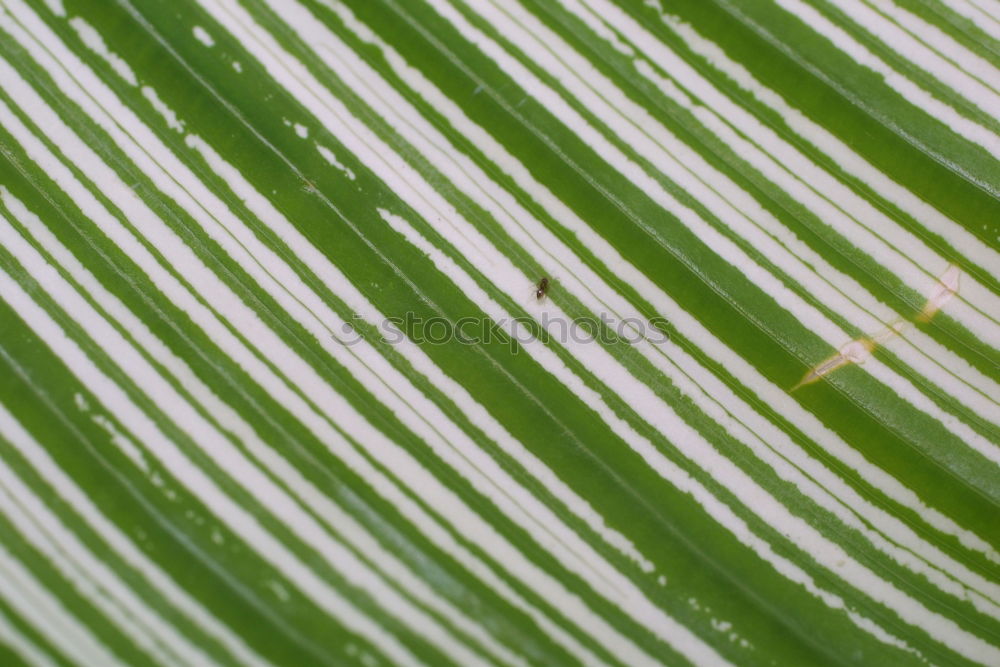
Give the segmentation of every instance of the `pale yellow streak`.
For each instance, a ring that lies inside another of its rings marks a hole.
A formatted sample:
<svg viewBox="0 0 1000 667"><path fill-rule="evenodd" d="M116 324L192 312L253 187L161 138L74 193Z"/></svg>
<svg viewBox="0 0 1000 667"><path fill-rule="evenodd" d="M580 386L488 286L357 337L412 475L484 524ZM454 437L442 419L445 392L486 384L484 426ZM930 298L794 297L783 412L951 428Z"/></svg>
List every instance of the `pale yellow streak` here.
<svg viewBox="0 0 1000 667"><path fill-rule="evenodd" d="M877 346L883 344L894 336L901 334L910 323L899 318L875 335L862 337L845 344L837 354L821 362L809 370L803 377L790 391L815 382L836 370L852 363L863 363L871 354ZM956 265L951 264L940 277L916 320L927 323L958 291L960 271Z"/></svg>

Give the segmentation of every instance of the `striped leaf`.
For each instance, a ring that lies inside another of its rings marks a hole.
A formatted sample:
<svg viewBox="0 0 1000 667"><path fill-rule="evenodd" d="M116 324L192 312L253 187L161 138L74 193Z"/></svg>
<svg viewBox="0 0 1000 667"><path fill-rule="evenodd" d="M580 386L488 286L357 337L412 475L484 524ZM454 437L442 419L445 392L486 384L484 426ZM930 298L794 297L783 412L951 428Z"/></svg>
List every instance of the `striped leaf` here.
<svg viewBox="0 0 1000 667"><path fill-rule="evenodd" d="M0 0L0 665L643 665L1000 664L1000 2L983 0Z"/></svg>

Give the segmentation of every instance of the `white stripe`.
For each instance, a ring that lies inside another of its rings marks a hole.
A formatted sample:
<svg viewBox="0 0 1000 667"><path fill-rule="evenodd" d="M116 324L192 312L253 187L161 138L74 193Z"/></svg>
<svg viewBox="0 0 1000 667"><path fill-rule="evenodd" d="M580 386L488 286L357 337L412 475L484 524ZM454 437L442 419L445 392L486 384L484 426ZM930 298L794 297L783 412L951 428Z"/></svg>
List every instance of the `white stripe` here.
<svg viewBox="0 0 1000 667"><path fill-rule="evenodd" d="M164 119L170 129L180 132L184 132L184 123L178 119L177 114L162 101L155 89L148 85L142 87L141 91L143 95L150 103L153 107Z"/></svg>
<svg viewBox="0 0 1000 667"><path fill-rule="evenodd" d="M93 51L110 65L112 69L128 83L133 86L138 85L138 80L134 72L122 58L109 50L97 30L81 17L77 16L69 19L69 24L76 32L83 44Z"/></svg>
<svg viewBox="0 0 1000 667"><path fill-rule="evenodd" d="M352 181L356 179L354 172L339 161L336 156L331 150L320 144L316 143L316 147L318 151L329 164L341 171Z"/></svg>

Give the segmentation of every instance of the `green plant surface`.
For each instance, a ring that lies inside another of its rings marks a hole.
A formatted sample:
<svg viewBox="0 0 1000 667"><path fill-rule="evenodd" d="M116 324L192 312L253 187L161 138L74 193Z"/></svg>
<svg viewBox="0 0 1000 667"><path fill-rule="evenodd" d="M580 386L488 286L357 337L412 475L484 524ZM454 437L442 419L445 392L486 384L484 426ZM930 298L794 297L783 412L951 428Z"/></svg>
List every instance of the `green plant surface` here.
<svg viewBox="0 0 1000 667"><path fill-rule="evenodd" d="M0 0L0 664L45 665L833 665L1000 664L1000 2L987 0Z"/></svg>

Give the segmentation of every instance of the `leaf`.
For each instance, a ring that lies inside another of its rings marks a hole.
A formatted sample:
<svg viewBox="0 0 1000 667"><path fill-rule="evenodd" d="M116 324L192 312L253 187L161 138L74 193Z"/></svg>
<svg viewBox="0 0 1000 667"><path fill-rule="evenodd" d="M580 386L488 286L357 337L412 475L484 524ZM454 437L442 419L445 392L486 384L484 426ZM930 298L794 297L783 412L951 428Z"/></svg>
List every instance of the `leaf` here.
<svg viewBox="0 0 1000 667"><path fill-rule="evenodd" d="M576 0L0 0L0 663L103 665L580 664L1000 664L1000 21L995 0L780 0L776 2Z"/></svg>

